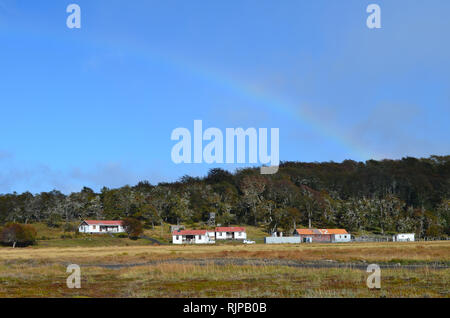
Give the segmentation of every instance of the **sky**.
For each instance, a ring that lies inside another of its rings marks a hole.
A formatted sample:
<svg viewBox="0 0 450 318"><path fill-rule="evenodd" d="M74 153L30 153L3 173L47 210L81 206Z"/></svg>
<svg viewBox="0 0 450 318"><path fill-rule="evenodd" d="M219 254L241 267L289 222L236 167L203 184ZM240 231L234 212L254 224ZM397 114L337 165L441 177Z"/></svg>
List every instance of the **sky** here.
<svg viewBox="0 0 450 318"><path fill-rule="evenodd" d="M210 168L219 167L233 171L237 168L255 164L175 164L171 158L171 151L176 142L170 139L173 129L184 127L193 132L194 120L203 120L203 128L280 128L279 160L311 162L381 159L399 159L407 156L424 157L450 154L450 18L450 1L429 0L368 1L360 0L334 1L267 0L187 1L92 0L52 1L0 0L0 193L29 191L35 193L56 189L68 194L87 186L98 191L104 186L112 188L147 180L153 184L178 180L182 175L205 176ZM381 29L368 29L366 7L373 2L381 7ZM81 29L68 29L66 8L73 2L81 7Z"/></svg>

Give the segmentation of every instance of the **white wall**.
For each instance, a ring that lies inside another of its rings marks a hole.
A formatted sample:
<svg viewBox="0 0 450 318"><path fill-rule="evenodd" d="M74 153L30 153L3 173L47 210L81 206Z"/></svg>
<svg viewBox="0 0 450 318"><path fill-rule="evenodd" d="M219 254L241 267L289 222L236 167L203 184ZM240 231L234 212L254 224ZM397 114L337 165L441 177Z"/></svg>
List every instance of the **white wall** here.
<svg viewBox="0 0 450 318"><path fill-rule="evenodd" d="M244 240L248 238L247 237L246 232L234 232L234 239L240 239ZM220 240L224 240L227 239L227 232L216 232L216 239Z"/></svg>
<svg viewBox="0 0 450 318"><path fill-rule="evenodd" d="M195 235L194 238L193 243L196 244L214 244L215 242L214 238L212 238L210 237L211 233L209 232L205 233L207 234L201 235ZM172 242L174 244L183 244L183 236L181 235L173 235ZM214 235L214 232L212 232L212 235Z"/></svg>
<svg viewBox="0 0 450 318"><path fill-rule="evenodd" d="M236 232L234 233L235 235L235 239L243 239L243 240L247 238L246 232Z"/></svg>
<svg viewBox="0 0 450 318"><path fill-rule="evenodd" d="M202 235L195 235L193 243L198 244L214 244L216 239L219 240L223 240L227 239L227 232L221 232L207 231L206 234ZM183 239L182 235L176 235L172 234L172 240L173 244L183 244ZM234 235L235 239L243 240L247 239L247 235L246 232L234 232Z"/></svg>
<svg viewBox="0 0 450 318"><path fill-rule="evenodd" d="M334 234L334 242L350 242L351 240L351 235L349 234Z"/></svg>
<svg viewBox="0 0 450 318"><path fill-rule="evenodd" d="M173 235L173 239L172 240L173 244L182 244L182 235Z"/></svg>
<svg viewBox="0 0 450 318"><path fill-rule="evenodd" d="M415 241L415 234L413 233L401 233L403 234L398 234L395 236L395 240L398 241Z"/></svg>
<svg viewBox="0 0 450 318"><path fill-rule="evenodd" d="M226 239L226 232L216 232L216 239L222 239L222 240Z"/></svg>
<svg viewBox="0 0 450 318"><path fill-rule="evenodd" d="M204 234L205 235L195 235L195 244L206 244L210 242L208 235Z"/></svg>
<svg viewBox="0 0 450 318"><path fill-rule="evenodd" d="M89 226L84 224L83 224L79 226L79 231L80 233L84 233L89 232Z"/></svg>
<svg viewBox="0 0 450 318"><path fill-rule="evenodd" d="M89 225L83 224L79 226L79 232L82 233L121 233L125 232L124 228L120 225L118 227L116 231L112 230L108 232L104 231L100 231L100 225L96 224L97 225Z"/></svg>
<svg viewBox="0 0 450 318"><path fill-rule="evenodd" d="M301 237L299 236L293 236L291 237L265 237L265 244L297 244L301 243Z"/></svg>
<svg viewBox="0 0 450 318"><path fill-rule="evenodd" d="M215 241L215 232L213 231L209 231L205 234L208 236L210 242L211 241Z"/></svg>
<svg viewBox="0 0 450 318"><path fill-rule="evenodd" d="M94 225L89 225L83 224L79 226L79 232L84 233L97 233L99 231L99 227L97 225L95 230L93 226Z"/></svg>

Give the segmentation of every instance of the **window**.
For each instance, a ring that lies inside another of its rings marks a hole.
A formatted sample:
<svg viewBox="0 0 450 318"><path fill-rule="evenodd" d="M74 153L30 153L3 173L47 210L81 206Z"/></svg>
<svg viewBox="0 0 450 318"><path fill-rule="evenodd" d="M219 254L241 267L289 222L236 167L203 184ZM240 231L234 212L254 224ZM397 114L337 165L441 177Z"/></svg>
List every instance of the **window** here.
<svg viewBox="0 0 450 318"><path fill-rule="evenodd" d="M177 234L176 239L177 240L179 240L179 236Z"/></svg>
<svg viewBox="0 0 450 318"><path fill-rule="evenodd" d="M96 229L96 225L93 225L93 229L95 230Z"/></svg>

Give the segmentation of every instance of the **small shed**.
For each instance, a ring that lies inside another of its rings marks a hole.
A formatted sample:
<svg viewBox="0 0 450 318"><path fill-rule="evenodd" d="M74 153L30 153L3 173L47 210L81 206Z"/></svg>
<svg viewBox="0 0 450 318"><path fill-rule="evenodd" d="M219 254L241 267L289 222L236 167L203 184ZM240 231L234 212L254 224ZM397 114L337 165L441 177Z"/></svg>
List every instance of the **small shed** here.
<svg viewBox="0 0 450 318"><path fill-rule="evenodd" d="M402 242L416 241L415 240L415 233L400 233L402 234L397 234L393 236L393 241Z"/></svg>

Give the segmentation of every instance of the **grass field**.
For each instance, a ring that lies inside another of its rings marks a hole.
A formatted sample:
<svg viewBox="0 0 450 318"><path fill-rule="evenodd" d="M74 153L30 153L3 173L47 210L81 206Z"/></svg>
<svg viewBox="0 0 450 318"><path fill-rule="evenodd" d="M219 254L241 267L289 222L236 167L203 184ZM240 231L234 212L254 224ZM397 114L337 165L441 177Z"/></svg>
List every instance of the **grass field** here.
<svg viewBox="0 0 450 318"><path fill-rule="evenodd" d="M54 228L48 226L42 223L34 223L33 226L37 231L37 243L36 247L40 248L43 247L83 247L106 246L127 246L152 245L153 243L145 239L133 240L106 235L86 235L80 234L76 235L72 232L66 233L63 231L62 226ZM164 244L170 244L172 237L170 230L170 225L161 226L156 226L153 228L145 229L143 234L148 237L154 238ZM246 228L247 236L258 243L264 243L264 238L267 234L262 227L247 226ZM76 228L79 224L72 221L71 226ZM200 225L193 225L194 228L200 228ZM227 244L224 242L217 242L217 245L222 244Z"/></svg>
<svg viewBox="0 0 450 318"><path fill-rule="evenodd" d="M268 245L258 244L250 245L186 246L161 246L139 245L137 241L134 245L124 246L120 245L48 247L42 245L20 249L0 248L0 297L446 297L450 297L450 269L433 269L432 264L450 265L450 241L398 243L371 243ZM381 290L369 290L366 285L367 273L362 269L342 268L306 268L287 266L291 264L306 264L399 264L404 265L381 270ZM81 265L81 289L69 289L66 285L66 268L69 263ZM405 265L421 265L416 269L406 269Z"/></svg>
<svg viewBox="0 0 450 318"><path fill-rule="evenodd" d="M390 242L374 243L270 245L259 244L251 245L219 243L211 246L170 246L171 235L168 226L146 229L144 234L168 245L155 246L153 242L144 239L134 240L107 235L77 235L63 232L61 228L50 228L43 224L35 224L38 234L38 245L25 248L0 247L0 297L445 297L450 298L450 241L396 243ZM381 290L369 290L366 285L368 274L364 269L371 263L382 265ZM69 289L66 284L67 276L66 269L69 264L81 265L81 289ZM246 227L248 237L260 244L266 234L262 228ZM359 266L339 268L335 266L351 264Z"/></svg>

